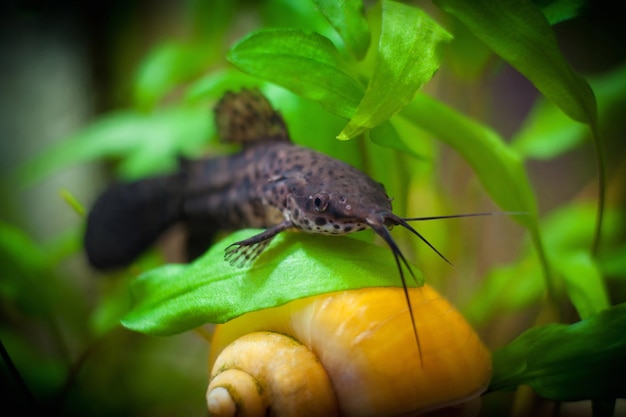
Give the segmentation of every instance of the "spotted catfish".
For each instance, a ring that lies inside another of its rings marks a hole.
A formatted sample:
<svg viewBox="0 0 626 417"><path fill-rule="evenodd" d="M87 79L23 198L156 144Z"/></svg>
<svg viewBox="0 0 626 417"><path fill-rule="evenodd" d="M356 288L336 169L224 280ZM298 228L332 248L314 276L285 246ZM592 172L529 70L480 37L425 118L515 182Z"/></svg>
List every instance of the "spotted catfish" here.
<svg viewBox="0 0 626 417"><path fill-rule="evenodd" d="M388 230L392 225L402 225L423 239L406 221L393 213L391 201L382 185L354 167L326 155L292 143L283 118L258 91L245 89L238 93L227 92L214 109L217 132L224 142L242 144L241 152L228 156L195 160L183 160L177 173L112 186L101 195L88 215L85 239L85 249L89 261L95 268L108 269L126 266L151 245L165 231L176 223L185 224L188 232L187 251L190 259L197 257L208 248L216 232L252 228L265 228L263 232L232 245L227 249L226 258L235 265L252 261L267 245L273 237L284 230L295 229L310 233L340 235L371 228L385 240L392 249L401 272L400 260L411 270Z"/></svg>

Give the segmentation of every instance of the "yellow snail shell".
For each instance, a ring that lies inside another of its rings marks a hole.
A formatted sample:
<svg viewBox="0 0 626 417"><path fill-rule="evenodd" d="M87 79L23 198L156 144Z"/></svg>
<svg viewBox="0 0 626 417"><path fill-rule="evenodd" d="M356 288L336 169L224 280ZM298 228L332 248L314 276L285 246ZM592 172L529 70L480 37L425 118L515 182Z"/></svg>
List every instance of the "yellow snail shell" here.
<svg viewBox="0 0 626 417"><path fill-rule="evenodd" d="M409 289L421 354L418 349L402 288L370 288L332 293L296 300L279 307L249 313L216 327L209 357L211 374L207 397L210 414L216 416L314 416L380 416L413 415L462 403L479 396L486 388L491 375L491 355L478 336L458 311L431 287L425 286Z"/></svg>

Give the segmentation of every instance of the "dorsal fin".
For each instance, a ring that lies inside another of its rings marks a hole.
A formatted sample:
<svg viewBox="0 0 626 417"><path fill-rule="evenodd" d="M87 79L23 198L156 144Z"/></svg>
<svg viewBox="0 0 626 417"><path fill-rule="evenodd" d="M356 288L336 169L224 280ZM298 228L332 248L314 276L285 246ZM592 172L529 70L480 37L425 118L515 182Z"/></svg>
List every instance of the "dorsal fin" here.
<svg viewBox="0 0 626 417"><path fill-rule="evenodd" d="M245 145L264 142L290 142L288 131L285 123L280 113L276 111L258 89L243 89L237 93L227 91L215 107L215 120L218 134L222 141L228 143L239 143Z"/></svg>

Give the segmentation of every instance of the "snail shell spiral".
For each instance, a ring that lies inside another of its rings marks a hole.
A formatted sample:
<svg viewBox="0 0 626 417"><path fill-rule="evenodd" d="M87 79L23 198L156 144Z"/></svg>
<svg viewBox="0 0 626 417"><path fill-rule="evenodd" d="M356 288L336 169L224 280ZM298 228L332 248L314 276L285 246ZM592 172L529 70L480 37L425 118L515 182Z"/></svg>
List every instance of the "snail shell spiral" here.
<svg viewBox="0 0 626 417"><path fill-rule="evenodd" d="M296 300L278 307L246 314L216 328L210 354L211 375L207 398L210 414L217 416L315 416L380 416L415 415L465 402L480 395L486 388L491 375L491 355L471 327L456 309L431 287L425 286L408 289L420 343L421 355L416 342L402 288L370 288L332 293Z"/></svg>

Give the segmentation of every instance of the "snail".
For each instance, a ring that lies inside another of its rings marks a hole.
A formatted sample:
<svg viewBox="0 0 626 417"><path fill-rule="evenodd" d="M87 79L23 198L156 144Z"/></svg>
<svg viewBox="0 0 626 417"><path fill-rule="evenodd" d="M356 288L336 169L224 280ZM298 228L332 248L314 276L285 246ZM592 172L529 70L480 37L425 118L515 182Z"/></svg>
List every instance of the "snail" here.
<svg viewBox="0 0 626 417"><path fill-rule="evenodd" d="M419 339L419 352L416 344L403 289L392 287L368 288L330 293L299 299L277 307L245 314L215 328L209 358L210 379L207 395L209 414L213 416L383 416L432 414L443 415L467 415L478 411L477 405L491 378L491 354L461 314L429 285L408 289Z"/></svg>

